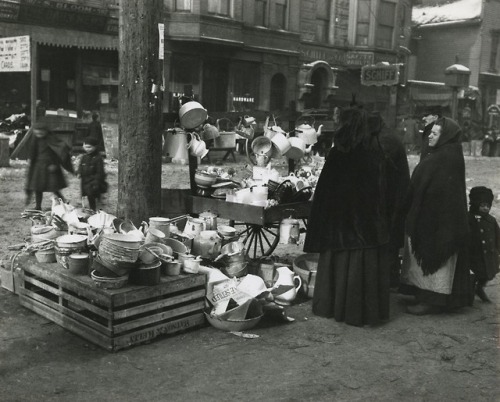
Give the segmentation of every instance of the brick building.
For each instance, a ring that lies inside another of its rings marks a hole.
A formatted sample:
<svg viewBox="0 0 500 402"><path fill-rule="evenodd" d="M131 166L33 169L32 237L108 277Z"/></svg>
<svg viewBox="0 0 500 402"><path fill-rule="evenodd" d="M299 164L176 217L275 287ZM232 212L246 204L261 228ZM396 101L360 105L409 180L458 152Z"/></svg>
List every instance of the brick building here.
<svg viewBox="0 0 500 402"><path fill-rule="evenodd" d="M468 105L474 110L478 118L485 114L488 106L500 102L500 2L479 0L458 0L450 2L426 0L413 8L413 30L411 65L412 79L420 82L415 84L411 95L416 111L424 104L439 104L445 107L449 106L451 101L451 90L444 86L444 72L447 67L456 63L462 64L470 69L470 88L461 92L459 102L459 112Z"/></svg>

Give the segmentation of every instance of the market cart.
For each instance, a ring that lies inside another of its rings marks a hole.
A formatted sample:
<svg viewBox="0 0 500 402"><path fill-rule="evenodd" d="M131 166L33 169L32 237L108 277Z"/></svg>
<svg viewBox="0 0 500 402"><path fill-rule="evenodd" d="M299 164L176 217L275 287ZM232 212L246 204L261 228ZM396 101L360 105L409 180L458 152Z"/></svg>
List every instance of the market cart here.
<svg viewBox="0 0 500 402"><path fill-rule="evenodd" d="M198 214L208 210L216 214L221 218L230 220L230 225L240 229L240 237L246 245L247 254L251 259L256 259L262 256L268 256L274 251L278 244L280 239L280 235L279 228L281 220L291 216L296 219L302 219L306 227L312 203L310 201L294 203L282 204L267 208L252 205L236 203L214 198L196 196L192 196L191 213Z"/></svg>

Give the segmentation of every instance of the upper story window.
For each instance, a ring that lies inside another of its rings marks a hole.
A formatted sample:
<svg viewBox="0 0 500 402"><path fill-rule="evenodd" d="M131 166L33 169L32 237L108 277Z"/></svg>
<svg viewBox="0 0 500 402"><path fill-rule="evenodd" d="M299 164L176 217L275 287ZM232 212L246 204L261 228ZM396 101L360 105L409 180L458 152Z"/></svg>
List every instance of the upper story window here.
<svg viewBox="0 0 500 402"><path fill-rule="evenodd" d="M267 4L268 4L267 0L255 0L255 7L254 24L257 26L266 26L267 16Z"/></svg>
<svg viewBox="0 0 500 402"><path fill-rule="evenodd" d="M356 30L356 45L368 46L369 42L370 23L371 11L370 7L371 5L371 0L359 0L358 3L357 17Z"/></svg>
<svg viewBox="0 0 500 402"><path fill-rule="evenodd" d="M491 41L490 63L490 69L489 67L490 72L492 72L496 73L500 64L498 58L499 54L500 38L500 31L494 30L496 31L492 31L491 36L492 34Z"/></svg>
<svg viewBox="0 0 500 402"><path fill-rule="evenodd" d="M191 11L191 0L175 0L175 11Z"/></svg>
<svg viewBox="0 0 500 402"><path fill-rule="evenodd" d="M284 30L288 29L288 17L289 11L288 4L288 0L255 0L254 15L254 24L257 26L270 27L274 29L280 29Z"/></svg>
<svg viewBox="0 0 500 402"><path fill-rule="evenodd" d="M331 0L318 0L316 3L316 34L315 39L319 42L328 42L329 27L330 19L330 8Z"/></svg>
<svg viewBox="0 0 500 402"><path fill-rule="evenodd" d="M378 17L378 23L376 35L376 46L384 48L392 48L393 44L393 40L395 24L396 10L396 2L392 0L382 0L380 3Z"/></svg>
<svg viewBox="0 0 500 402"><path fill-rule="evenodd" d="M287 29L288 14L287 5L287 0L275 0L275 28L284 30Z"/></svg>
<svg viewBox="0 0 500 402"><path fill-rule="evenodd" d="M225 16L229 16L230 14L230 0L208 0L208 13L213 14Z"/></svg>

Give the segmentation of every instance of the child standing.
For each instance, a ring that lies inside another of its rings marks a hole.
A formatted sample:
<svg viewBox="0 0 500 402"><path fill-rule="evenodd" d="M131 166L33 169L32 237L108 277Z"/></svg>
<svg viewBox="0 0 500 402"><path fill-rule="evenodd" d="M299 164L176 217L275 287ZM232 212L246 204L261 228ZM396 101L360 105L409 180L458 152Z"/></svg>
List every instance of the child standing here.
<svg viewBox="0 0 500 402"><path fill-rule="evenodd" d="M471 264L471 269L474 273L476 277L476 286L475 291L477 296L484 302L491 302L484 290L486 283L494 278L499 271L500 239L500 229L498 224L494 217L489 214L492 204L494 196L492 190L486 187L478 186L471 189L469 196L470 203L469 216L469 220L471 232L470 258Z"/></svg>
<svg viewBox="0 0 500 402"><path fill-rule="evenodd" d="M83 148L86 153L82 156L78 171L81 178L81 189L82 197L87 196L90 209L96 210L100 196L107 191L107 185L103 159L97 147L98 143L98 139L91 137L87 137L84 141Z"/></svg>

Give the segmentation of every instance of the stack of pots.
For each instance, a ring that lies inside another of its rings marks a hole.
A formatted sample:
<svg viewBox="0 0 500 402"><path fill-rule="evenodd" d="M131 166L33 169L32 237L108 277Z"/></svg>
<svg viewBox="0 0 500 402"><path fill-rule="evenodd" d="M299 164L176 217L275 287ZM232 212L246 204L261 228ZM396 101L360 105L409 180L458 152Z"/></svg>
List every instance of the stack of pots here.
<svg viewBox="0 0 500 402"><path fill-rule="evenodd" d="M81 235L75 234L77 235L67 235L59 236L56 240L55 250L56 258L57 262L62 265L65 269L69 269L68 261L68 257L72 254L81 253L87 252L87 236Z"/></svg>

